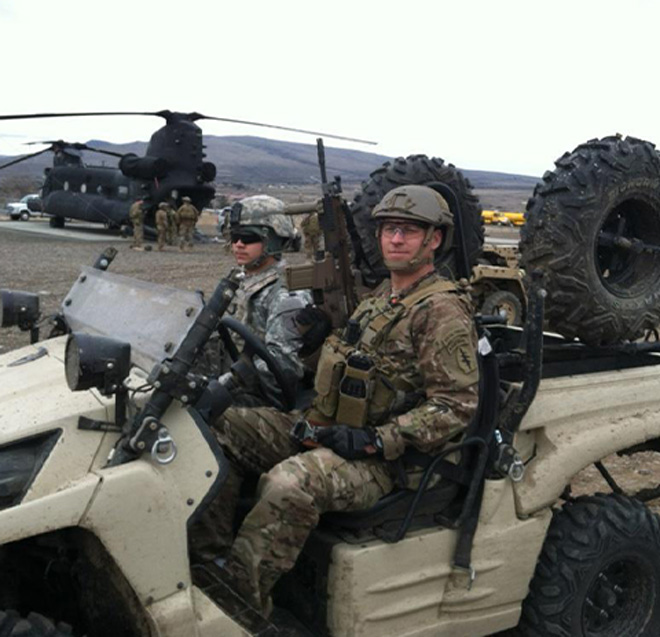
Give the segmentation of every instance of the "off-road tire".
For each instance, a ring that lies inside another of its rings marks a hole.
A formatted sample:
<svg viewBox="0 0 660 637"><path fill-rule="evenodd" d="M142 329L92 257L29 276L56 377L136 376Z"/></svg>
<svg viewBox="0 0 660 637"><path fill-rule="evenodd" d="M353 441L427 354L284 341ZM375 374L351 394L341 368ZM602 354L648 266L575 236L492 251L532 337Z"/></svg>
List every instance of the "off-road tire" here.
<svg viewBox="0 0 660 637"><path fill-rule="evenodd" d="M500 290L491 293L486 296L481 306L480 311L482 315L493 315L498 316L502 310L505 310L507 315L507 325L522 326L523 322L523 305L520 299L513 293L507 290Z"/></svg>
<svg viewBox="0 0 660 637"><path fill-rule="evenodd" d="M660 159L652 143L629 137L622 140L619 136L593 140L581 145L555 162L556 169L545 174L527 204L525 225L521 230L521 266L528 272L540 267L545 272L546 316L550 328L570 338L577 337L588 344L597 345L635 339L660 322L660 251L636 252L629 240L637 241L637 249L642 243L660 248Z"/></svg>
<svg viewBox="0 0 660 637"><path fill-rule="evenodd" d="M24 221L25 222L30 220L30 216L29 212L24 211L20 213L19 219L20 221Z"/></svg>
<svg viewBox="0 0 660 637"><path fill-rule="evenodd" d="M554 516L530 586L530 591L523 604L522 615L516 634L523 637L654 637L660 634L660 519L639 502L625 496L600 494L569 501Z"/></svg>
<svg viewBox="0 0 660 637"><path fill-rule="evenodd" d="M55 624L50 620L36 613L31 613L25 618L21 617L17 612L11 610L3 611L0 610L0 637L69 637L73 634L71 627L67 624L61 623Z"/></svg>
<svg viewBox="0 0 660 637"><path fill-rule="evenodd" d="M443 160L438 158L429 158L424 155L411 155L405 159L401 157L386 163L372 173L350 205L351 216L355 227L354 245L357 263L365 283L373 287L389 275L384 266L375 235L375 223L371 218L371 211L387 192L396 187L408 184L422 185L437 182L450 186L458 198L461 208L468 263L470 267L475 265L483 244L484 234L481 207L469 181L451 164L445 164ZM455 249L450 250L436 257L436 266L443 275L456 278Z"/></svg>

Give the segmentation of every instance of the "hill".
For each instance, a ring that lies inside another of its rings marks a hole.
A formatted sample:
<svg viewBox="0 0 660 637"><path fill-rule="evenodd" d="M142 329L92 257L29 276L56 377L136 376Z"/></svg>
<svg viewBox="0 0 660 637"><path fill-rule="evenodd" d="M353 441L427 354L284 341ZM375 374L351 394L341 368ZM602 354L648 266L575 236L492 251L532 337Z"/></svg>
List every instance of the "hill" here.
<svg viewBox="0 0 660 637"><path fill-rule="evenodd" d="M250 136L219 136L204 135L207 158L216 165L218 173L216 180L218 184L227 183L264 184L268 183L303 184L318 183L319 175L315 145L280 141ZM345 182L358 182L367 178L372 171L391 158L380 154L344 149L326 148L326 163L329 177L339 174ZM538 179L530 176L474 170L462 170L476 189L520 189L531 190ZM6 169L2 172L3 176L34 178L41 176L45 168L51 165L51 153L46 153ZM101 140L88 140L87 144L101 149L124 153L132 152L142 156L145 152L147 144L143 141L126 144L110 144ZM102 155L84 152L84 161L89 164L115 166L117 161ZM0 163L9 162L16 157L0 157Z"/></svg>

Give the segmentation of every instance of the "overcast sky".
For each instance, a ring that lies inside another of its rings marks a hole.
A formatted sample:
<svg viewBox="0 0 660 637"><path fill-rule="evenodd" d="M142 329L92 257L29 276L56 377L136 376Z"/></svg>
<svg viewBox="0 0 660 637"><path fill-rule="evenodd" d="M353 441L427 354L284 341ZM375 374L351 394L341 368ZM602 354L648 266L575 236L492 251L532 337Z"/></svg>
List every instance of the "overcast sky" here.
<svg viewBox="0 0 660 637"><path fill-rule="evenodd" d="M411 0L330 0L204 1L166 2L159 0L0 0L0 28L3 57L0 113L176 110L304 128L379 141L378 147L327 143L395 156L419 153L440 157L463 168L541 175L560 155L588 139L620 133L660 142L659 42L660 3L653 0ZM0 122L0 154L20 154L38 149L21 143L41 139L146 141L162 122L153 116ZM264 129L201 121L202 130L211 135L267 135ZM273 132L275 138L314 143L313 137Z"/></svg>

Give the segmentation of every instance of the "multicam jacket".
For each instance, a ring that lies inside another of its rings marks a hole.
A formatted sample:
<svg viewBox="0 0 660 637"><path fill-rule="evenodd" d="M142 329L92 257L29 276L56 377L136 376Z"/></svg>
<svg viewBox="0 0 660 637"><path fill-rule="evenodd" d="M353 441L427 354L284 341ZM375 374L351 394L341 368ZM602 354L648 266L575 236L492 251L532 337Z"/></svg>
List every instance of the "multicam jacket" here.
<svg viewBox="0 0 660 637"><path fill-rule="evenodd" d="M330 336L324 345L316 376L317 395L310 418L320 415L322 419L346 423L346 416L353 417L360 408L354 393L346 402L350 408L342 410L343 393L339 391L346 376L346 361L354 354L360 360L373 361L373 373L357 370L368 383L369 405L364 414L364 424L376 427L383 443L385 459L393 460L402 455L407 444L425 453L433 452L464 429L476 411L478 396L477 337L470 300L457 287L434 272L393 298L389 280L359 305L352 317L360 335L353 346L337 335Z"/></svg>

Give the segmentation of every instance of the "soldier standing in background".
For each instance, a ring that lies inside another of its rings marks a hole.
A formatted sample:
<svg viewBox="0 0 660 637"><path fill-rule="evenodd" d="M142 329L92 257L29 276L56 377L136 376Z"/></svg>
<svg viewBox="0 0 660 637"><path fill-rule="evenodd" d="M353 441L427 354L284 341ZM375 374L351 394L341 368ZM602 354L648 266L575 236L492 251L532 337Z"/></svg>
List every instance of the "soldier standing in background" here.
<svg viewBox="0 0 660 637"><path fill-rule="evenodd" d="M308 259L313 260L320 248L321 230L319 220L318 213L314 212L305 216L301 223L301 228L303 235L305 252Z"/></svg>
<svg viewBox="0 0 660 637"><path fill-rule="evenodd" d="M179 229L180 250L184 250L186 246L191 250L193 246L193 235L196 223L199 217L199 211L192 205L190 197L184 196L182 199L182 204L176 212L175 218Z"/></svg>
<svg viewBox="0 0 660 637"><path fill-rule="evenodd" d="M315 428L319 447L307 450L290 438L293 423L304 425L299 412L285 413L266 407L245 410L230 408L212 425L224 432L219 438L232 465L255 467L261 472L257 503L244 520L227 559L223 578L252 606L268 616L272 608L270 593L278 578L293 567L309 535L323 512L367 509L394 489L398 473L391 461L397 461L412 482L416 466L403 455L407 447L432 456L462 433L476 412L478 396L477 336L469 294L435 272L434 251L451 249L453 217L444 198L426 186L403 186L391 190L373 210L380 250L391 276L356 308L349 330L336 332L325 340L316 375L317 398L305 416L307 425L326 425ZM364 393L340 393L341 375L355 384L367 368L373 371L373 385ZM362 374L349 375L351 368ZM410 406L396 408L397 402Z"/></svg>
<svg viewBox="0 0 660 637"><path fill-rule="evenodd" d="M176 223L175 214L175 210L170 202L165 202L168 222L167 235L167 244L174 247L178 234L178 228Z"/></svg>
<svg viewBox="0 0 660 637"><path fill-rule="evenodd" d="M131 246L131 249L142 251L144 250L143 243L143 224L144 220L143 201L142 199L137 199L131 206L129 210L129 216L133 229L133 242Z"/></svg>
<svg viewBox="0 0 660 637"><path fill-rule="evenodd" d="M166 202L161 202L155 214L155 218L157 233L157 240L158 250L162 251L166 243L169 225L168 220L168 214L167 210L169 206Z"/></svg>

